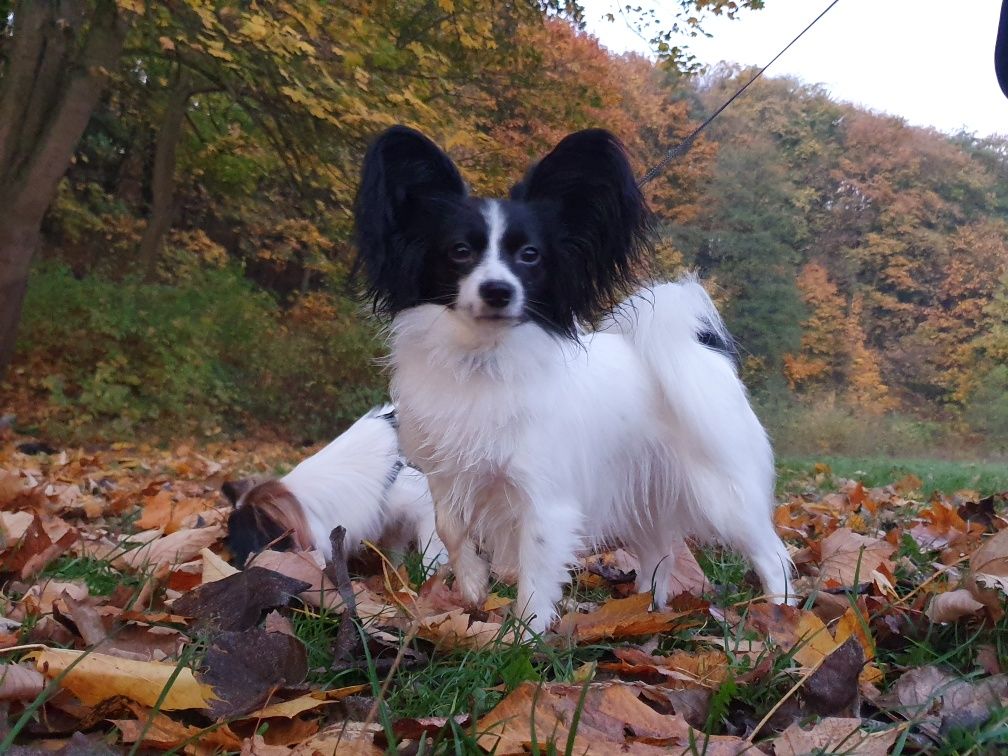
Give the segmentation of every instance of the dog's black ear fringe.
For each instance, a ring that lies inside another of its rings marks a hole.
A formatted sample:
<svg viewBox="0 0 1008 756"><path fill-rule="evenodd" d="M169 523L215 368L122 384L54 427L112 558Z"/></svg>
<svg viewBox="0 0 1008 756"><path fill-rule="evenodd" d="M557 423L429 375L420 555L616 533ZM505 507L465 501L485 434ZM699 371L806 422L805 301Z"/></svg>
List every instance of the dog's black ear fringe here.
<svg viewBox="0 0 1008 756"><path fill-rule="evenodd" d="M542 203L549 211L559 253L551 271L553 279L564 283L553 292L565 300L564 305L574 320L591 323L610 310L621 296L636 282L642 262L651 250L652 218L635 178L624 147L614 135L602 129L590 129L568 135L511 190L511 199Z"/></svg>
<svg viewBox="0 0 1008 756"><path fill-rule="evenodd" d="M268 546L277 550L285 550L293 547L293 539L289 536L283 537L287 529L282 525L266 515L257 507L244 507L233 510L229 515L225 543L232 555L232 563L242 568L251 556L264 550Z"/></svg>
<svg viewBox="0 0 1008 756"><path fill-rule="evenodd" d="M243 494L255 486L256 482L255 478L245 478L231 481L225 481L221 487L221 492L228 500L232 506L236 505Z"/></svg>
<svg viewBox="0 0 1008 756"><path fill-rule="evenodd" d="M385 130L372 144L365 155L354 211L356 258L351 275L355 279L362 271L366 279L367 294L372 301L375 312L391 314L416 304L420 277L426 251L424 230L440 204L458 201L466 196L466 186L454 163L436 144L416 130L401 125Z"/></svg>

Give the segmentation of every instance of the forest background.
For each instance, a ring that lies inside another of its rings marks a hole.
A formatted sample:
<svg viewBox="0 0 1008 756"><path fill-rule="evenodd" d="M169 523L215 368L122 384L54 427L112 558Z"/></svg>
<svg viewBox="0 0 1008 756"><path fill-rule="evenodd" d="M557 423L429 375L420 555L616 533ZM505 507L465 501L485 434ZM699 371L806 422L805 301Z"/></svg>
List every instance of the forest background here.
<svg viewBox="0 0 1008 756"><path fill-rule="evenodd" d="M528 166L571 130L602 125L621 136L641 173L753 73L727 67L697 72L674 41L703 23L700 11L735 12L733 2L686 3L656 44L660 60L612 55L582 29L580 9L572 3L469 0L377 2L64 0L61 4L0 1L0 204L8 209L0 256L12 254L15 221L35 224L42 242L24 275L0 282L9 294L27 279L16 344L0 386L0 409L22 429L60 442L115 441L138 437L273 435L297 442L327 440L386 392L381 335L346 281L352 259L350 214L362 153L373 134L394 123L414 124L449 150L478 194L503 194ZM794 453L1003 456L1008 444L1008 139L945 134L830 100L823 90L791 79L763 79L721 116L688 155L674 162L646 191L659 220L658 275L697 269L708 282L743 350L743 375L779 449ZM70 170L50 178L52 189L35 222L13 205L18 186L40 187L35 171L73 105L83 131L67 148ZM35 88L18 94L17 61L33 37L12 32L12 23L36 23Z"/></svg>

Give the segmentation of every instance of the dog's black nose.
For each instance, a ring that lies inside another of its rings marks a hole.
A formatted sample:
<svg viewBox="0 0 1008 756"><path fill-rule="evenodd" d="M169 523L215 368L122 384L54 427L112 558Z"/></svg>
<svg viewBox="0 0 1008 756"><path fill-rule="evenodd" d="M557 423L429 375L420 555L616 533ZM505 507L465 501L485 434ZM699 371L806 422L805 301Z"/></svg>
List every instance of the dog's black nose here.
<svg viewBox="0 0 1008 756"><path fill-rule="evenodd" d="M499 309L508 306L514 295L514 287L508 282L501 280L489 280L481 283L478 289L478 293L485 303L491 307Z"/></svg>

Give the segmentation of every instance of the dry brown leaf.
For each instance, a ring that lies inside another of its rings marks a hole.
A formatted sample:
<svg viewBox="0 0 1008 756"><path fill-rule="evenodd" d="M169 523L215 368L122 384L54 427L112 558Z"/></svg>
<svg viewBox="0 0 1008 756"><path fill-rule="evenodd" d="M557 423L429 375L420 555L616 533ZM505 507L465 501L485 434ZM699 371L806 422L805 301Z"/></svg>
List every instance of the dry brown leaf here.
<svg viewBox="0 0 1008 756"><path fill-rule="evenodd" d="M3 557L2 568L3 572L19 572L23 580L32 577L41 571L50 563L68 550L78 538L78 531L62 519L54 515L36 512L33 519L15 548L6 552Z"/></svg>
<svg viewBox="0 0 1008 756"><path fill-rule="evenodd" d="M226 533L226 529L220 525L212 525L202 528L182 529L153 540L122 555L113 562L114 566L123 569L143 570L155 568L161 565L176 565L192 560L200 554L202 550L220 541Z"/></svg>
<svg viewBox="0 0 1008 756"><path fill-rule="evenodd" d="M186 498L176 501L173 492L163 488L152 497L148 498L141 515L137 522L137 526L141 528L162 528L166 534L170 534L188 525L192 526L195 516L216 508L217 501L198 498Z"/></svg>
<svg viewBox="0 0 1008 756"><path fill-rule="evenodd" d="M854 533L850 528L842 528L835 531L821 542L821 555L820 578L827 583L835 583L840 586L851 587L855 586L855 580L859 583L870 582L875 571L884 563L891 572L893 565L888 559L896 550L895 546L881 539L869 537Z"/></svg>
<svg viewBox="0 0 1008 756"><path fill-rule="evenodd" d="M850 637L855 637L861 647L866 664L861 671L860 678L861 683L876 683L882 680L883 675L880 669L872 663L875 658L875 644L866 618L868 614L862 598L856 609L850 606L837 624L834 634L835 641L838 648Z"/></svg>
<svg viewBox="0 0 1008 756"><path fill-rule="evenodd" d="M481 733L478 744L499 756L527 753L534 740L543 751L549 742L555 743L559 751L564 751L570 735L570 726L583 695L584 699L573 743L573 753L603 755L616 753L647 754L668 753L669 747L688 748L691 737L702 743L706 738L692 729L681 716L661 714L641 701L635 686L615 683L592 684L587 687L555 684L538 686L527 682L518 687L477 723L475 730ZM738 754L751 747L741 739L716 735L707 742L705 752L709 754Z"/></svg>
<svg viewBox="0 0 1008 756"><path fill-rule="evenodd" d="M12 700L29 701L33 699L41 693L45 685L45 678L35 669L17 664L0 664L0 701L8 701Z"/></svg>
<svg viewBox="0 0 1008 756"><path fill-rule="evenodd" d="M651 593L641 593L626 598L608 601L596 611L585 614L571 613L564 615L556 625L557 634L571 636L579 642L587 643L605 639L617 639L666 632L675 627L687 624L690 612L649 611L652 604Z"/></svg>
<svg viewBox="0 0 1008 756"><path fill-rule="evenodd" d="M335 689L314 692L287 701L271 704L255 712L245 715L243 719L263 719L273 717L291 718L303 713L338 701L348 696L357 694L371 688L367 683Z"/></svg>
<svg viewBox="0 0 1008 756"><path fill-rule="evenodd" d="M104 654L49 648L32 653L39 672L51 679L70 669L60 682L61 687L69 690L85 704L93 705L114 696L122 696L147 706L155 707L162 692L176 672L177 665L157 662L134 661ZM211 687L198 683L189 668L181 668L164 699L159 705L162 710L206 708L213 697Z"/></svg>
<svg viewBox="0 0 1008 756"><path fill-rule="evenodd" d="M325 608L342 612L343 604L336 587L323 573L325 562L319 551L299 552L286 552L267 550L256 556L247 566L259 566L305 582L311 586L299 596L308 603L318 608Z"/></svg>
<svg viewBox="0 0 1008 756"><path fill-rule="evenodd" d="M597 668L622 674L663 678L667 686L674 689L693 687L717 688L726 679L729 665L729 660L725 651L713 651L698 653L678 652L665 656L652 656L630 648L616 648L613 652L621 662L614 663L599 663Z"/></svg>
<svg viewBox="0 0 1008 756"><path fill-rule="evenodd" d="M240 756L289 756L292 752L290 747L282 745L271 745L266 743L264 737L259 734L254 734L253 736L244 740L241 745Z"/></svg>
<svg viewBox="0 0 1008 756"><path fill-rule="evenodd" d="M375 723L368 725L358 722L345 722L326 729L289 751L292 756L315 756L320 753L326 756L384 756L385 750L374 745L373 738L376 733L382 732L382 725ZM251 751L256 754L261 752Z"/></svg>
<svg viewBox="0 0 1008 756"><path fill-rule="evenodd" d="M150 717L153 712L136 707L137 719L114 719L110 720L120 731L123 743L130 744L140 742L141 747L150 749L167 750L189 742L216 750L235 751L241 747L241 741L226 725L214 726L205 729L180 723L161 713L157 713Z"/></svg>
<svg viewBox="0 0 1008 756"><path fill-rule="evenodd" d="M975 727L987 720L992 712L1008 694L1008 676L998 675L977 680L963 680L933 665L910 669L900 677L883 698L878 701L880 705L895 711L908 718L914 718L933 713L940 715L944 725L952 725L965 728Z"/></svg>
<svg viewBox="0 0 1008 756"><path fill-rule="evenodd" d="M985 541L970 557L970 566L973 574L978 583L990 588L996 588L1002 592L1008 594L1008 528L997 533Z"/></svg>
<svg viewBox="0 0 1008 756"><path fill-rule="evenodd" d="M816 668L838 645L826 626L818 616L811 612L802 612L797 628L798 646L792 657L807 670Z"/></svg>
<svg viewBox="0 0 1008 756"><path fill-rule="evenodd" d="M800 608L784 604L762 603L753 603L748 607L745 619L746 626L758 632L761 637L772 642L781 648L788 649L792 648L800 637L799 625L804 614Z"/></svg>
<svg viewBox="0 0 1008 756"><path fill-rule="evenodd" d="M36 615L48 615L53 613L54 604L61 599L64 594L78 601L86 599L89 594L87 586L81 581L63 581L49 580L43 583L32 585L22 598L19 604L19 619L23 618L23 614Z"/></svg>
<svg viewBox="0 0 1008 756"><path fill-rule="evenodd" d="M983 603L977 601L967 589L958 589L935 595L927 607L926 614L931 621L936 623L955 622L963 617L972 615L984 607Z"/></svg>
<svg viewBox="0 0 1008 756"><path fill-rule="evenodd" d="M686 593L692 595L701 596L710 588L710 584L688 545L681 539L673 547L671 557L675 560L669 580L669 598ZM631 572L637 573L640 569L639 559L627 550L622 548L586 557L582 562L591 573L600 575L612 581L625 579L626 575Z"/></svg>
<svg viewBox="0 0 1008 756"><path fill-rule="evenodd" d="M205 584L216 581L235 574L240 570L232 566L208 548L203 548L200 553L202 561L201 584Z"/></svg>
<svg viewBox="0 0 1008 756"><path fill-rule="evenodd" d="M29 491L32 486L19 474L0 470L0 508L7 508L21 496Z"/></svg>
<svg viewBox="0 0 1008 756"><path fill-rule="evenodd" d="M439 614L422 618L417 632L418 636L435 644L436 648L443 650L463 647L468 648L482 648L499 640L504 643L514 643L518 638L513 630L502 632L502 622L473 620L470 614L461 608Z"/></svg>
<svg viewBox="0 0 1008 756"><path fill-rule="evenodd" d="M18 542L23 538L34 519L32 512L20 511L18 512L0 512L0 546L5 549Z"/></svg>
<svg viewBox="0 0 1008 756"><path fill-rule="evenodd" d="M855 754L859 756L885 756L895 741L901 729L893 728L882 732L867 733L860 729L862 723L860 719L849 718L827 717L808 729L802 729L796 721L773 741L776 756L805 756L812 753L832 753Z"/></svg>

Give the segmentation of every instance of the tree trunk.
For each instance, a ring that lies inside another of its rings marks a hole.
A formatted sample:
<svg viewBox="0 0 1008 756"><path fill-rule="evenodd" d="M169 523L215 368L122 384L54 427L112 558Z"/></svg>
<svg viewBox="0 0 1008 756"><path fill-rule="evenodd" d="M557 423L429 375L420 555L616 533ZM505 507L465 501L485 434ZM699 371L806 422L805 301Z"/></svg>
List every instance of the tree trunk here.
<svg viewBox="0 0 1008 756"><path fill-rule="evenodd" d="M13 353L18 325L27 284L31 258L38 241L38 228L18 222L12 218L0 225L0 334L4 337L0 344L0 379Z"/></svg>
<svg viewBox="0 0 1008 756"><path fill-rule="evenodd" d="M175 184L174 175L177 148L182 135L187 105L193 89L187 78L183 75L175 88L167 105L163 121L157 134L151 184L152 199L148 221L140 243L139 257L145 280L153 280L164 236L170 228L175 211Z"/></svg>
<svg viewBox="0 0 1008 756"><path fill-rule="evenodd" d="M115 67L125 38L126 26L113 0L20 0L15 4L13 30L6 46L8 64L0 83L0 205L5 219L0 230L0 376L5 370L12 356L31 259L39 244L41 222L105 85L108 71Z"/></svg>

